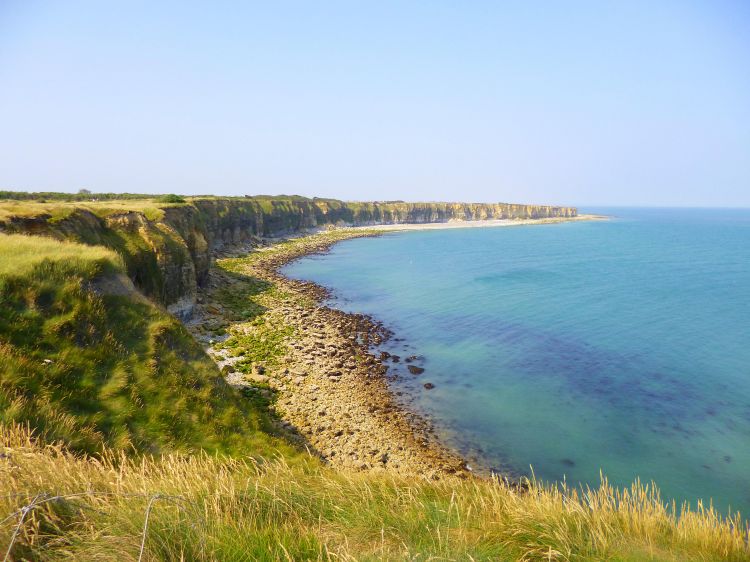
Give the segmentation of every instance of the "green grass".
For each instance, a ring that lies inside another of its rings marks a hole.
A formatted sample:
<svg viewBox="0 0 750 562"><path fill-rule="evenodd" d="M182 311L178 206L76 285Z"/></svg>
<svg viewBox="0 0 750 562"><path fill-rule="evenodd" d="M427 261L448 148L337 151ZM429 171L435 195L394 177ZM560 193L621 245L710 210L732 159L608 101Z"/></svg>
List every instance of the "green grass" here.
<svg viewBox="0 0 750 562"><path fill-rule="evenodd" d="M176 203L164 202L149 198L141 199L125 199L121 200L111 199L99 201L60 201L14 200L0 199L0 220L7 220L13 217L27 217L50 216L49 221L56 222L68 217L78 209L87 210L100 217L106 217L110 215L132 211L144 213L150 220L160 220L163 216L163 207L176 205Z"/></svg>
<svg viewBox="0 0 750 562"><path fill-rule="evenodd" d="M122 269L122 261L118 254L101 246L88 246L63 242L48 238L36 237L21 235L10 235L0 234L0 277L5 277L9 275L24 276L47 259L67 263L71 269L81 271L83 275L90 276L101 269Z"/></svg>
<svg viewBox="0 0 750 562"><path fill-rule="evenodd" d="M229 270L224 270L232 281L228 286L224 286L213 292L212 298L222 306L232 321L246 321L251 320L263 314L268 309L261 303L262 297L274 288L269 282L254 277L241 275ZM218 267L223 269L223 260L219 260Z"/></svg>
<svg viewBox="0 0 750 562"><path fill-rule="evenodd" d="M55 242L46 238L0 237L0 263L7 264L0 279L0 422L26 423L47 437L62 441L73 450L92 453L108 448L146 452L203 450L265 455L279 448L293 456L293 449L269 434L272 423L267 412L256 408L225 383L216 366L177 320L146 300L128 295L100 295L91 290L97 279L117 274L123 268L116 255L102 248ZM28 250L25 258L18 248Z"/></svg>
<svg viewBox="0 0 750 562"><path fill-rule="evenodd" d="M276 324L263 317L258 317L252 321L232 331L226 341L216 347L229 350L232 355L241 359L235 363L235 368L244 373L250 373L254 363L262 363L269 368L278 365L280 358L286 353L287 347L285 343L286 338L293 336L294 332L293 327Z"/></svg>
<svg viewBox="0 0 750 562"><path fill-rule="evenodd" d="M234 365L236 369L244 373L251 373L253 364L260 363L267 367L277 366L287 350L286 340L294 335L294 330L277 317L272 318L266 313L280 302L300 298L277 289L273 284L256 276L245 274L246 258L219 259L217 265L231 281L228 285L213 292L212 298L221 304L225 315L235 322L228 332L228 338L213 347L228 350L233 357L242 357Z"/></svg>

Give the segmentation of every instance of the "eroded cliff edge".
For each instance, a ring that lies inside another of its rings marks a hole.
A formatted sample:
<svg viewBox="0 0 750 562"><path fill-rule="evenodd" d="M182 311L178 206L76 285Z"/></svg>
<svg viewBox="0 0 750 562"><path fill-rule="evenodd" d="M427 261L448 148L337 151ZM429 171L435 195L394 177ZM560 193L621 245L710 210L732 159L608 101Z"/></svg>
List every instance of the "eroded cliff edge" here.
<svg viewBox="0 0 750 562"><path fill-rule="evenodd" d="M0 218L0 231L40 235L109 247L119 252L124 258L129 276L140 290L178 316L189 316L194 306L198 287L204 286L208 279L212 251L225 244L246 243L262 237L280 236L324 225L353 226L487 220L492 219L529 219L578 216L576 208L517 204L423 203L389 202L349 202L327 199L292 197L259 197L237 198L193 198L178 204L154 204L154 208L134 210L115 210L84 204L65 208L65 212L21 213Z"/></svg>

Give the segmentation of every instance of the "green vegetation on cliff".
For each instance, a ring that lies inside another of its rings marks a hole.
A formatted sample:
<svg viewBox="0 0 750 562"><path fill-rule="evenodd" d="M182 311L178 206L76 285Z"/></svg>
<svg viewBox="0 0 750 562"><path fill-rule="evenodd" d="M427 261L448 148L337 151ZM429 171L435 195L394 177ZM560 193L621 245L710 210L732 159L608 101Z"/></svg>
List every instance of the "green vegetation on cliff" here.
<svg viewBox="0 0 750 562"><path fill-rule="evenodd" d="M122 450L150 451L201 450L232 452L269 452L285 445L258 430L269 427L268 416L226 384L216 367L178 320L139 295L122 273L122 265L118 255L106 249L39 238L0 235L0 370L0 422L26 423L47 438L61 441L73 450L92 453L111 447Z"/></svg>

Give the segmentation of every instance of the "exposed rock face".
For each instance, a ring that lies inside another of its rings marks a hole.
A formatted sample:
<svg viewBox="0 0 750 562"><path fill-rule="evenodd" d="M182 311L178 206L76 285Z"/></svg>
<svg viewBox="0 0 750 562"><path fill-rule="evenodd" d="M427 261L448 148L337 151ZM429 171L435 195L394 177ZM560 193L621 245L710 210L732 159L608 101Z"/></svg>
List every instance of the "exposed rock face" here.
<svg viewBox="0 0 750 562"><path fill-rule="evenodd" d="M0 231L42 235L111 247L123 255L130 277L140 290L179 316L188 316L194 306L198 287L207 283L212 250L227 244L248 243L263 237L278 236L322 225L351 225L398 224L499 219L521 219L577 216L576 208L512 204L422 203L388 202L346 202L328 199L247 197L243 198L212 198L194 199L185 205L163 207L163 218L149 218L145 212L129 211L100 216L82 207L62 219L46 215L15 217L0 222Z"/></svg>

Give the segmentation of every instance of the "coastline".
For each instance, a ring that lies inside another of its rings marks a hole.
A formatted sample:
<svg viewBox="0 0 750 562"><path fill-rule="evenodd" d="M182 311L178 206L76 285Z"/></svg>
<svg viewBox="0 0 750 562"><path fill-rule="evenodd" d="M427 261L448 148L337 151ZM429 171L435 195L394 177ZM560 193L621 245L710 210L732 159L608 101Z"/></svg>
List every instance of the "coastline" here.
<svg viewBox="0 0 750 562"><path fill-rule="evenodd" d="M371 347L384 342L393 335L380 323L366 315L340 311L321 304L330 295L327 289L311 282L289 279L278 270L298 258L327 252L334 244L347 239L379 236L391 230L421 230L424 225L404 229L402 225L382 225L378 228L366 227L339 228L273 241L270 246L233 247L220 253L216 267L212 267L209 289L203 292L193 319L186 324L221 369L230 384L266 401L280 421L276 430L331 465L342 469L361 471L384 471L433 479L449 476L465 477L474 474L464 458L441 443L426 417L410 410L390 387L387 377L389 357L375 354ZM557 223L572 219L541 219L517 221L474 221L485 227ZM253 347L261 345L266 355L271 348L279 357L253 356ZM437 223L437 228L462 228L461 223ZM248 318L237 318L247 312L248 301L251 309L262 311ZM227 299L226 294L234 294L240 298ZM576 220L603 220L583 217Z"/></svg>
<svg viewBox="0 0 750 562"><path fill-rule="evenodd" d="M383 224L354 228L365 228L376 231L399 231L456 229L471 228L485 228L508 227L563 223L568 222L593 221L602 221L611 220L607 215L583 214L572 217L554 217L535 219L498 219L476 220L454 220L445 222L427 223Z"/></svg>

